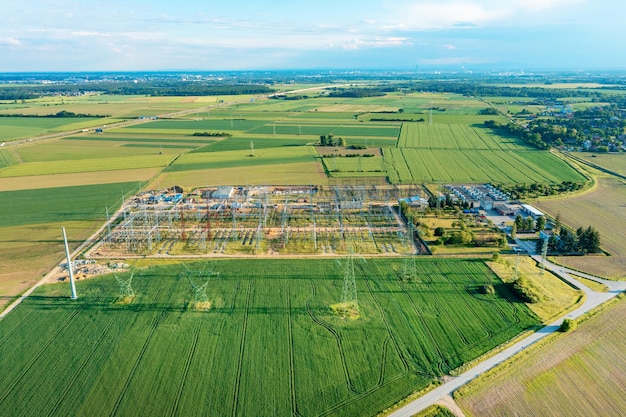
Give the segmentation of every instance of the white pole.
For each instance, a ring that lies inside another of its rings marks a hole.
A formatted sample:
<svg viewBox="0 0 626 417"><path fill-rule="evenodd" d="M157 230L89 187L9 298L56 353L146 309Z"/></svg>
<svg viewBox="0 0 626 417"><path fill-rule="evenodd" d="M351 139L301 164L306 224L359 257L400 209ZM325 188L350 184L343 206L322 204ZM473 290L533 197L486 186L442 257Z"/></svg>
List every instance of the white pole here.
<svg viewBox="0 0 626 417"><path fill-rule="evenodd" d="M73 272L72 263L68 246L65 228L62 227L64 242L68 269L71 289L71 299L77 299L77 297Z"/></svg>

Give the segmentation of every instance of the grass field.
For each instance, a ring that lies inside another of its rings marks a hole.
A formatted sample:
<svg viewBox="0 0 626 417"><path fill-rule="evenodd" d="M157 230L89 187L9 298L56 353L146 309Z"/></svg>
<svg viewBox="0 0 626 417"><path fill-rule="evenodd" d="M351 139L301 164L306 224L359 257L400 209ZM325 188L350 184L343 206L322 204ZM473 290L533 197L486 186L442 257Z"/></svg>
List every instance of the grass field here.
<svg viewBox="0 0 626 417"><path fill-rule="evenodd" d="M623 153L619 154L608 154L594 153L596 154L580 152L574 155L592 163L608 169L612 171L622 175L626 175L626 157Z"/></svg>
<svg viewBox="0 0 626 417"><path fill-rule="evenodd" d="M320 162L297 162L295 163L282 163L278 165L254 165L253 167L209 168L184 171L170 171L162 173L151 183L147 185L147 189L159 189L176 185L181 186L185 189L189 189L211 185L237 185L241 184L256 185L266 185L270 184L281 185L303 185L318 184L325 185L329 182Z"/></svg>
<svg viewBox="0 0 626 417"><path fill-rule="evenodd" d="M105 219L105 207L115 208L121 204L122 195L128 196L136 193L142 184L135 182L129 183L119 183L51 188L11 191L0 192L0 200L4 202L0 207L0 228L10 226L52 223L61 221Z"/></svg>
<svg viewBox="0 0 626 417"><path fill-rule="evenodd" d="M495 135L486 129L460 124L441 124L403 123L396 148L384 148L383 152L387 174L392 183L418 183L431 182L474 183L487 182L516 183L559 183L565 181L582 182L586 179L563 161L546 151L536 151L519 144L515 139Z"/></svg>
<svg viewBox="0 0 626 417"><path fill-rule="evenodd" d="M412 148L384 148L383 152L387 172L391 181L395 183L421 183L425 182L466 183L496 182L507 183L559 183L563 181L584 182L585 178L564 162L545 151L461 150L436 150Z"/></svg>
<svg viewBox="0 0 626 417"><path fill-rule="evenodd" d="M264 165L279 165L288 163L311 162L315 160L317 154L312 147L283 147L279 148L268 148L256 150L252 156L250 149L231 151L225 151L217 153L208 152L198 153L190 153L183 155L167 168L165 172L174 172L221 168L248 167Z"/></svg>
<svg viewBox="0 0 626 417"><path fill-rule="evenodd" d="M171 155L156 155L144 155L125 157L121 157L90 159L81 159L60 161L58 160L42 162L29 162L10 166L0 169L0 177L17 177L35 175L66 174L72 173L104 171L162 167L166 167L175 157Z"/></svg>
<svg viewBox="0 0 626 417"><path fill-rule="evenodd" d="M179 276L182 267L174 265L137 270L132 284L137 296L130 304L118 304L119 287L112 277L78 282L79 301L68 300L66 283L41 288L3 321L0 327L0 365L4 372L0 384L0 415L135 415L138 409L151 415L373 415L436 378L537 323L535 316L522 304L514 300L502 285L496 295L486 297L473 293L472 288L482 283L489 271L481 261L418 259L419 276L415 282L400 282L396 276L400 261L372 260L358 264L356 274L361 314L360 319L342 319L328 307L340 300L343 269L332 260L316 261L257 260L219 261L212 267L221 274L206 288L211 310L198 313L188 304L194 300L189 281Z"/></svg>
<svg viewBox="0 0 626 417"><path fill-rule="evenodd" d="M626 383L626 352L623 345L623 336L626 332L626 303L623 299L609 309L579 326L575 331L551 339L548 344L524 354L505 369L497 370L491 376L463 389L463 395L456 400L468 417L477 416L483 417L513 415L554 416L621 416L626 408L626 400L623 394Z"/></svg>
<svg viewBox="0 0 626 417"><path fill-rule="evenodd" d="M598 176L598 187L594 190L583 195L557 199L543 200L533 202L534 205L552 216L559 214L563 223L573 228L592 226L600 232L601 244L612 256L561 257L556 260L561 263L579 270L611 278L626 279L626 244L624 240L626 220L624 209L626 205L626 182L613 177Z"/></svg>
<svg viewBox="0 0 626 417"><path fill-rule="evenodd" d="M30 137L61 130L71 130L76 125L96 125L99 119L93 118L34 118L12 117L0 117L0 142Z"/></svg>

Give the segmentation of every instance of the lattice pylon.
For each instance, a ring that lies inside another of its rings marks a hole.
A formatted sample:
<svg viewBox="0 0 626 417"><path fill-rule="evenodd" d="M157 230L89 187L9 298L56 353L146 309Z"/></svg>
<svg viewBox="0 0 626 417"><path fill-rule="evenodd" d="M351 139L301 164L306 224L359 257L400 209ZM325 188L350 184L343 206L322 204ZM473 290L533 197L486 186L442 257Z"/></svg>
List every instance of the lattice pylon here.
<svg viewBox="0 0 626 417"><path fill-rule="evenodd" d="M354 257L352 251L346 258L344 262L343 269L344 267L343 275L344 279L343 286L341 302L344 303L353 303L358 309L358 302L356 284L354 264Z"/></svg>
<svg viewBox="0 0 626 417"><path fill-rule="evenodd" d="M206 292L210 278L214 276L219 276L219 273L213 271L213 268L207 268L207 270L202 271L192 271L185 266L186 270L180 274L186 276L192 288L194 295L194 302L196 305L209 302L208 297ZM207 279L202 283L197 283L193 276Z"/></svg>
<svg viewBox="0 0 626 417"><path fill-rule="evenodd" d="M132 287L132 280L134 275L134 271L133 271L128 279L124 279L120 277L116 274L114 274L117 281L119 285L120 291L121 296L125 298L128 297L134 297L135 295L134 291Z"/></svg>

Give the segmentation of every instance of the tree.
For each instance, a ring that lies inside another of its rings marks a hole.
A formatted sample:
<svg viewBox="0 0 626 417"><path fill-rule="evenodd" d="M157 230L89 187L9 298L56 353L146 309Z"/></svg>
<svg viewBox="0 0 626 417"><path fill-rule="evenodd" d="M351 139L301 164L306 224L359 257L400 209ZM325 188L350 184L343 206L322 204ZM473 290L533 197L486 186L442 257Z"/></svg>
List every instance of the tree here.
<svg viewBox="0 0 626 417"><path fill-rule="evenodd" d="M510 236L511 234L511 238L514 240L516 239L517 229L516 223L515 222L512 226Z"/></svg>
<svg viewBox="0 0 626 417"><path fill-rule="evenodd" d="M577 329L577 323L575 319L565 318L562 323L559 329L562 332L566 332Z"/></svg>
<svg viewBox="0 0 626 417"><path fill-rule="evenodd" d="M535 230L540 231L545 230L546 220L544 216L540 216L536 219L535 226Z"/></svg>
<svg viewBox="0 0 626 417"><path fill-rule="evenodd" d="M562 228L560 232L559 237L558 250L565 252L576 252L578 249L578 240L575 234L568 230L569 229Z"/></svg>
<svg viewBox="0 0 626 417"><path fill-rule="evenodd" d="M589 226L585 229L578 235L578 248L582 251L591 253L600 251L600 239L599 232L592 227L593 226Z"/></svg>
<svg viewBox="0 0 626 417"><path fill-rule="evenodd" d="M524 228L523 230L527 231L531 231L534 229L534 225L535 223L532 217L529 216L524 219Z"/></svg>
<svg viewBox="0 0 626 417"><path fill-rule="evenodd" d="M543 253L543 252L545 241L544 239L539 239L538 241L537 239L535 250L536 253Z"/></svg>
<svg viewBox="0 0 626 417"><path fill-rule="evenodd" d="M560 233L560 232L562 225L560 216L560 212L558 212L555 219L554 230L555 233Z"/></svg>
<svg viewBox="0 0 626 417"><path fill-rule="evenodd" d="M518 214L515 219L514 224L514 225L516 228L516 230L524 230L523 227L524 227L523 220L522 216Z"/></svg>
<svg viewBox="0 0 626 417"><path fill-rule="evenodd" d="M445 229L442 227L436 227L434 230L434 236L443 236L445 233Z"/></svg>

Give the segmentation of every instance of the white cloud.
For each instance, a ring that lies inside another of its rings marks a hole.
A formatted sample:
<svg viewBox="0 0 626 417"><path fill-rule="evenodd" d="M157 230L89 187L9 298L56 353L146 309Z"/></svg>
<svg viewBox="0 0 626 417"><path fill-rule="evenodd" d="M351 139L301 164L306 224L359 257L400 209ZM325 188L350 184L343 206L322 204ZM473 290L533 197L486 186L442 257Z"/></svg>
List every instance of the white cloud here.
<svg viewBox="0 0 626 417"><path fill-rule="evenodd" d="M502 1L492 0L446 0L440 1L429 0L425 1L412 1L399 8L400 13L396 13L395 22L388 22L383 28L389 30L397 29L420 30L433 30L455 28L464 28L481 27L492 24L512 23L515 25L524 20L532 22L540 12L545 13L551 10L563 9L567 7L584 3L588 0L506 0Z"/></svg>
<svg viewBox="0 0 626 417"><path fill-rule="evenodd" d="M410 43L408 38L400 37L372 37L370 38L360 38L354 39L347 43L342 44L344 49L359 49L363 47L387 47L409 45Z"/></svg>
<svg viewBox="0 0 626 417"><path fill-rule="evenodd" d="M0 37L0 45L13 46L13 47L20 46L23 44L21 40L11 37Z"/></svg>

